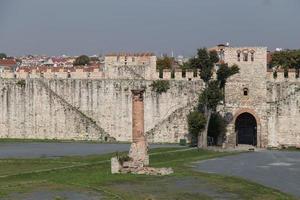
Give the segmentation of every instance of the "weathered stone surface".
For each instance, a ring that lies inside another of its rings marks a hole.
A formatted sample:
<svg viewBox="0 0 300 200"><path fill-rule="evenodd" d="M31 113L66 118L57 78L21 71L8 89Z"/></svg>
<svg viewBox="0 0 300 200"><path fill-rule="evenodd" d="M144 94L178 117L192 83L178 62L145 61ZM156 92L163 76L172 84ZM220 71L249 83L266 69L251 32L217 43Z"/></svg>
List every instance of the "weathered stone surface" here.
<svg viewBox="0 0 300 200"><path fill-rule="evenodd" d="M298 122L300 118L300 80L295 78L295 74L290 74L289 78L283 78L283 73L278 73L278 78L274 79L272 72L268 72L266 60L267 54L267 48L239 47L235 48L231 47L224 48L225 62L230 65L237 64L240 69L240 73L230 78L226 86L225 97L226 105L225 103L224 114L229 113L233 116L227 129L225 147L236 147L236 142L235 121L240 114L249 113L254 116L257 124L257 147L265 148L266 147L284 147L295 146L300 143L300 126ZM243 61L243 51L248 52L248 61ZM254 61L250 59L250 51L254 52ZM238 61L237 53L239 50L241 53L240 61ZM248 89L248 95L243 94L244 88Z"/></svg>
<svg viewBox="0 0 300 200"><path fill-rule="evenodd" d="M116 157L112 157L111 160L111 172L112 174L116 174L120 173L120 171L122 167L119 162L118 158Z"/></svg>
<svg viewBox="0 0 300 200"><path fill-rule="evenodd" d="M152 81L138 80L93 80L55 79L43 80L44 84L37 79L27 79L24 88L17 84L18 79L0 79L0 138L20 138L53 139L96 140L107 140L115 138L118 141L131 141L132 126L131 89L143 86L146 87L144 98L145 106L145 130L146 132L156 127L149 135L149 142L165 142L176 143L183 138L187 138L187 125L186 121L185 114L172 115L173 112L182 113L188 113L191 104L195 105L198 97L197 92L201 89L202 83L199 81L170 81L171 87L168 92L159 95L151 90Z"/></svg>
<svg viewBox="0 0 300 200"><path fill-rule="evenodd" d="M143 95L145 91L140 89L138 90L132 90L132 95L133 93L132 100L132 142L129 154L130 160L123 163L118 171L121 173L146 174L144 175L168 175L174 172L171 168L156 168L148 167L149 163L148 147L147 140L144 134L144 99ZM115 160L112 160L111 165L112 165L112 169L115 168Z"/></svg>
<svg viewBox="0 0 300 200"><path fill-rule="evenodd" d="M145 60L142 55L139 61L132 59L129 64L124 55L119 61L117 56L108 59L103 71L98 69L88 78L84 72L77 71L73 73L75 79L67 79L66 76L59 75L55 79L50 69L44 74L47 78L41 79L37 72L16 77L20 78L33 77L27 79L25 84L18 84L19 79L13 79L13 74L6 76L2 72L1 77L11 77L7 79L0 79L0 138L66 139L85 140L105 140L132 141L132 125L131 90L137 88L145 88L144 99L144 131L149 142L161 142L176 143L183 139L189 139L186 116L197 103L199 93L204 87L198 76L192 78L192 72L185 77L178 77L181 71L176 71L176 78L171 80L170 71L164 74L163 79L170 80L171 87L167 92L159 95L151 90L152 81L158 79L155 63L156 57L152 55ZM278 72L278 76L275 80L271 71L267 69L267 47L224 47L224 62L230 65L237 64L240 69L240 73L233 76L229 79L225 89L225 101L219 110L222 114L230 116L226 134L219 143L226 147L236 148L237 138L235 123L238 116L244 113L249 113L255 118L257 125L257 147L262 148L269 147L296 146L300 144L300 127L298 122L300 117L300 78L296 78L294 71L289 73L289 77L285 78L282 72ZM243 59L244 52L248 53L248 61ZM242 94L246 88L249 95ZM242 53L238 60L238 52ZM254 56L251 60L252 52Z"/></svg>
<svg viewBox="0 0 300 200"><path fill-rule="evenodd" d="M147 142L145 141L141 141L137 142L133 142L131 145L129 153L129 157L135 162L138 163L142 163L143 166L148 166L149 164L148 146Z"/></svg>
<svg viewBox="0 0 300 200"><path fill-rule="evenodd" d="M121 173L129 173L142 175L146 175L163 176L169 175L175 172L173 170L172 168L158 168L146 167L142 167L140 168L123 168L121 169Z"/></svg>

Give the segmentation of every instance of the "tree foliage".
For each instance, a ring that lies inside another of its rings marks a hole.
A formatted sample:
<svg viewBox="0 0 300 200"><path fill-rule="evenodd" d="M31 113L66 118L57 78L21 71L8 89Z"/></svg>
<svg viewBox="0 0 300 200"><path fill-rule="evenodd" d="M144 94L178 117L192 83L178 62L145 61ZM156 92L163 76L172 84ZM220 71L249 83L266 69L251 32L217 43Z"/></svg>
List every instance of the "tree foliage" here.
<svg viewBox="0 0 300 200"><path fill-rule="evenodd" d="M171 69L172 67L173 62L173 58L172 58L165 56L162 58L158 58L157 61L157 69Z"/></svg>
<svg viewBox="0 0 300 200"><path fill-rule="evenodd" d="M199 98L198 107L200 112L206 113L207 111L204 109L210 109L208 110L216 111L216 109L221 100L223 100L223 95L221 90L219 86L219 82L215 80L214 81L210 81L207 86L200 95Z"/></svg>
<svg viewBox="0 0 300 200"><path fill-rule="evenodd" d="M208 83L210 80L212 76L214 64L218 62L220 60L216 51L209 51L205 48L202 48L197 50L197 56L194 56L196 57L190 59L186 67L186 68L199 69L200 69L200 76L202 80L206 83Z"/></svg>
<svg viewBox="0 0 300 200"><path fill-rule="evenodd" d="M224 88L226 83L227 79L233 75L239 73L239 67L236 65L234 65L230 67L229 68L228 64L221 64L217 72L217 79L219 83L220 87L220 88Z"/></svg>
<svg viewBox="0 0 300 200"><path fill-rule="evenodd" d="M214 141L216 145L219 138L220 134L222 136L224 136L226 132L227 124L224 118L218 113L213 113L210 120L208 128L208 136L212 137L214 140Z"/></svg>
<svg viewBox="0 0 300 200"><path fill-rule="evenodd" d="M89 57L85 55L80 55L82 56L77 57L73 64L75 66L89 65L90 61L90 58Z"/></svg>
<svg viewBox="0 0 300 200"><path fill-rule="evenodd" d="M201 130L202 131L205 128L206 120L205 116L201 113L197 111L192 111L194 112L190 112L187 118L188 118L188 127L189 133L195 136L197 136Z"/></svg>
<svg viewBox="0 0 300 200"><path fill-rule="evenodd" d="M203 129L202 125L198 130L193 132L200 134L201 129L204 135L198 135L198 147L202 146L205 148L207 144L207 137L209 126L210 120L212 115L216 114L217 106L224 100L225 92L224 88L228 78L234 74L239 73L239 69L237 65L234 65L230 67L226 64L221 64L217 72L217 80L212 80L213 71L215 64L219 62L219 58L216 51L207 51L206 47L197 50L197 56L189 60L188 65L192 68L196 69L200 69L200 78L205 82L205 87L199 97L198 106L198 110L194 111L205 118L205 124ZM189 127L197 127L190 124L191 123L196 123L189 118L194 117L200 117L195 114L191 114L188 116L189 120ZM190 131L193 129L189 129ZM199 136L201 136L201 140Z"/></svg>
<svg viewBox="0 0 300 200"><path fill-rule="evenodd" d="M200 76L202 80L206 83L208 83L210 80L212 76L213 70L212 72L215 63L218 62L218 57L214 55L216 54L212 52L208 52L206 48L201 48L203 49L198 49L198 54L197 52L199 63L200 64L198 68L200 69Z"/></svg>
<svg viewBox="0 0 300 200"><path fill-rule="evenodd" d="M153 83L149 86L152 87L152 91L154 91L159 94L161 94L165 92L167 92L170 87L170 85L169 81L165 80L156 80L158 81L153 81Z"/></svg>
<svg viewBox="0 0 300 200"><path fill-rule="evenodd" d="M300 50L285 50L287 51L282 51L276 52L272 54L272 59L271 66L274 67L281 67L285 69L293 68L296 69L300 69Z"/></svg>
<svg viewBox="0 0 300 200"><path fill-rule="evenodd" d="M4 53L0 53L0 59L8 58L6 57L8 56Z"/></svg>

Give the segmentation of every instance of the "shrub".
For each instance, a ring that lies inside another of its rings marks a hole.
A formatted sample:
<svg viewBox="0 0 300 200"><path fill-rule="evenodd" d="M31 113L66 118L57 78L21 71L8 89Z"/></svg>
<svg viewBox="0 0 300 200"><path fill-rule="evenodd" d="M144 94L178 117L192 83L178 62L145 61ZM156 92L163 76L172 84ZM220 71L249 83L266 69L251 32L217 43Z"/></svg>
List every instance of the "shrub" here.
<svg viewBox="0 0 300 200"><path fill-rule="evenodd" d="M22 80L18 80L16 84L21 87L25 87L26 83L26 82L23 78Z"/></svg>
<svg viewBox="0 0 300 200"><path fill-rule="evenodd" d="M121 154L118 152L117 151L116 156L121 165L123 165L123 163L131 160L131 158L126 154Z"/></svg>
<svg viewBox="0 0 300 200"><path fill-rule="evenodd" d="M164 93L168 91L169 88L170 90L170 85L169 81L165 80L156 80L158 81L154 81L150 86L152 87L152 91L154 91L159 94L160 94Z"/></svg>
<svg viewBox="0 0 300 200"><path fill-rule="evenodd" d="M192 111L194 112L189 113L188 118L188 127L189 133L195 136L197 136L200 132L201 131L205 128L206 120L205 116L201 113L196 111Z"/></svg>

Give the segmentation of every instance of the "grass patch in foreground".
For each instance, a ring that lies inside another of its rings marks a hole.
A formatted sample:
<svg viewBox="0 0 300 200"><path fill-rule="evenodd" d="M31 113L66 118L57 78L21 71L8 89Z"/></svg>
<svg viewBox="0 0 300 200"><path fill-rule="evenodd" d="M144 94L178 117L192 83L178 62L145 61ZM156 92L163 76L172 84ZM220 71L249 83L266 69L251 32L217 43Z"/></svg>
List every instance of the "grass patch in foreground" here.
<svg viewBox="0 0 300 200"><path fill-rule="evenodd" d="M120 175L112 175L110 172L110 165L109 158L114 154L99 156L77 157L66 157L55 159L42 159L42 163L64 163L68 168L28 173L21 173L25 170L28 171L32 166L36 166L37 159L21 160L26 163L22 169L18 171L16 166L14 172L16 175L0 178L0 195L7 195L8 193L22 191L24 192L33 190L39 187L45 187L45 185L62 186L67 188L74 187L88 190L92 189L100 192L103 197L109 199L209 199L221 198L230 199L294 199L290 196L280 192L242 179L217 175L196 172L189 166L191 162L200 160L229 155L231 153L206 151L199 151L195 149L188 150L184 148L159 148L161 149L151 150L150 162L152 166L161 167L173 167L175 171L174 175L162 177L126 174ZM13 160L15 164L19 166L18 160ZM6 171L3 168L2 172Z"/></svg>

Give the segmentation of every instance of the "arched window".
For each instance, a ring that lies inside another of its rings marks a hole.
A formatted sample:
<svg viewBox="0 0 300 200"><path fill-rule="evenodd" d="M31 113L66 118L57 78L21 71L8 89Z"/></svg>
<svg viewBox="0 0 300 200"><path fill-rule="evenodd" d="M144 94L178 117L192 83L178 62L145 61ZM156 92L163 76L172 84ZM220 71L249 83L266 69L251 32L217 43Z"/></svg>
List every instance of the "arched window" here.
<svg viewBox="0 0 300 200"><path fill-rule="evenodd" d="M247 62L248 60L248 50L243 50L243 61Z"/></svg>
<svg viewBox="0 0 300 200"><path fill-rule="evenodd" d="M241 51L239 49L237 52L237 60L240 61L241 53Z"/></svg>
<svg viewBox="0 0 300 200"><path fill-rule="evenodd" d="M253 50L250 51L251 55L251 60L253 63L254 59L254 55L255 51Z"/></svg>
<svg viewBox="0 0 300 200"><path fill-rule="evenodd" d="M244 96L248 96L249 92L249 89L248 88L244 88L243 90L243 94Z"/></svg>
<svg viewBox="0 0 300 200"><path fill-rule="evenodd" d="M223 49L220 49L219 54L219 59L220 61L224 61L225 59L225 54Z"/></svg>

